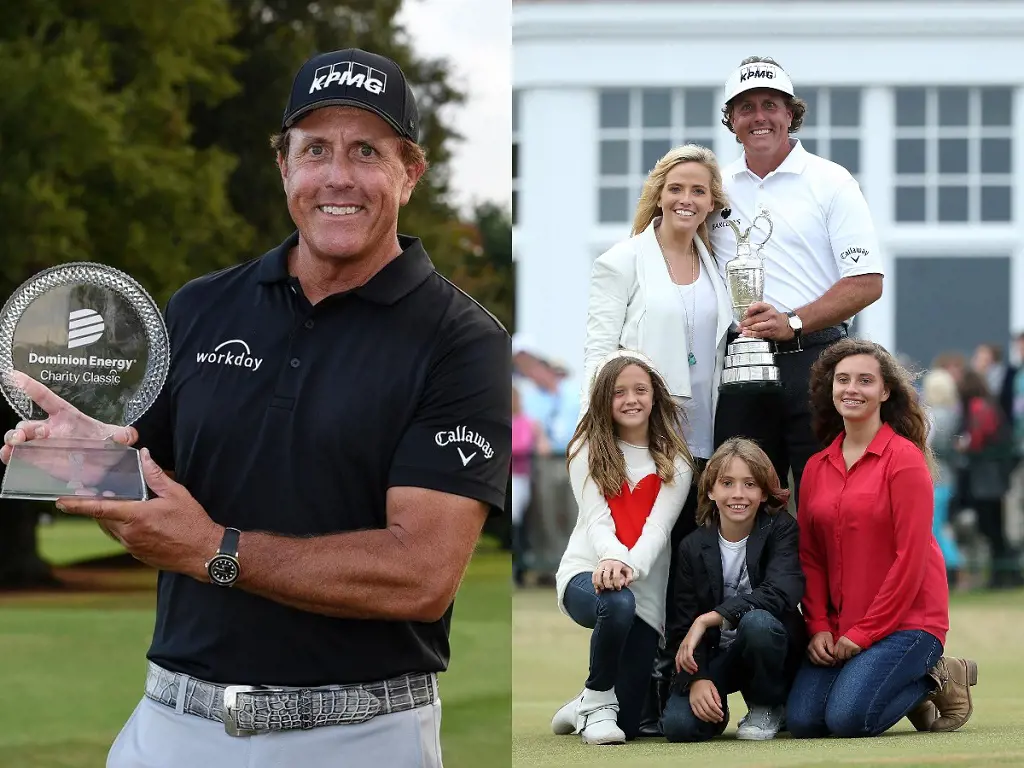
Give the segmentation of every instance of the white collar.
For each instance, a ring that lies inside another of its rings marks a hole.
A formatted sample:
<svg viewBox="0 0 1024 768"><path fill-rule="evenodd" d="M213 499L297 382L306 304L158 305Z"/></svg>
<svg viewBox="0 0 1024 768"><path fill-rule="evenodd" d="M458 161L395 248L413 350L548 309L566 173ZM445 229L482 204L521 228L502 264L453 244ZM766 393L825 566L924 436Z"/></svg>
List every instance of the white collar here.
<svg viewBox="0 0 1024 768"><path fill-rule="evenodd" d="M791 150L784 160L773 173L787 173L802 174L806 168L809 154L798 139L790 139ZM726 168L726 173L734 177L749 172L744 152Z"/></svg>

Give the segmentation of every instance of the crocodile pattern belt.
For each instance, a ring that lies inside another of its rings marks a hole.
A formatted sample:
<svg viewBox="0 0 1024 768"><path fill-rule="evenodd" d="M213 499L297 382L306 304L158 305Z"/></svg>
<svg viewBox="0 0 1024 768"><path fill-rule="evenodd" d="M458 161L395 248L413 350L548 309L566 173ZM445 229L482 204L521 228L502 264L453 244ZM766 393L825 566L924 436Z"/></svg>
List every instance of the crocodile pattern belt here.
<svg viewBox="0 0 1024 768"><path fill-rule="evenodd" d="M168 671L150 662L147 674L145 693L150 699L181 712L223 723L228 735L243 736L275 731L360 723L379 715L409 710L434 702L436 698L436 683L433 674L411 674L385 681L339 686L296 688L244 685L224 686Z"/></svg>

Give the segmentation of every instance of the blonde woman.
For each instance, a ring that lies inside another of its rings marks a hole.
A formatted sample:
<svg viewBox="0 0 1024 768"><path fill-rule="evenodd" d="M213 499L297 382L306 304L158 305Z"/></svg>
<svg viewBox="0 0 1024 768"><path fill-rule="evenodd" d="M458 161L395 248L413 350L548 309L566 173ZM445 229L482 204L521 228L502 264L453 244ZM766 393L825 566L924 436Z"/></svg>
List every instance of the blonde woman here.
<svg viewBox="0 0 1024 768"><path fill-rule="evenodd" d="M630 237L609 249L594 262L591 277L584 359L586 373L582 388L582 411L586 408L587 392L600 361L617 348L637 349L651 359L665 377L671 395L682 401L688 422L686 438L692 455L707 458L712 453L712 420L727 331L733 319L728 294L711 254L708 219L727 206L717 159L711 150L694 144L674 148L658 161L646 180L637 207Z"/></svg>
<svg viewBox="0 0 1024 768"><path fill-rule="evenodd" d="M647 178L638 203L630 237L598 257L592 269L584 357L583 410L587 407L587 391L601 360L620 347L643 352L663 374L668 390L684 411L683 437L699 471L713 451L713 425L728 330L732 322L731 302L710 249L709 225L727 205L718 161L710 148L689 144L674 148L659 160ZM674 652L661 651L644 717L643 735L658 735L658 721L667 696ZM672 579L675 572L675 552L681 539L695 528L696 492L693 488L672 533Z"/></svg>

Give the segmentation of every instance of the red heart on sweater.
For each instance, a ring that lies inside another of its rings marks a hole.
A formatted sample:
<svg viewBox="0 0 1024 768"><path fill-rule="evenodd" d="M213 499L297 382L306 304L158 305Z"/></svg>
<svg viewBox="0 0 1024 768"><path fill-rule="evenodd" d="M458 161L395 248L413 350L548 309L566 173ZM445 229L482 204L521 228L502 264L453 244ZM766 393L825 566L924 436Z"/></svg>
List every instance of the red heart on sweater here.
<svg viewBox="0 0 1024 768"><path fill-rule="evenodd" d="M644 525L653 507L661 486L661 478L656 474L650 474L641 479L634 488L630 489L628 483L624 483L620 492L617 496L607 499L619 541L628 548L632 548L640 537Z"/></svg>

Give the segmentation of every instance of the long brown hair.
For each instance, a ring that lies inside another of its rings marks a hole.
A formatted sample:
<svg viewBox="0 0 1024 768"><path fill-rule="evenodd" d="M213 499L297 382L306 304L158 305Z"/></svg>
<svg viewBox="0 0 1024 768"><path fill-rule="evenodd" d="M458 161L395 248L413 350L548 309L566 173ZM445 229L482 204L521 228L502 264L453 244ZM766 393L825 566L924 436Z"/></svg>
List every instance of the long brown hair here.
<svg viewBox="0 0 1024 768"><path fill-rule="evenodd" d="M788 506L790 491L782 487L777 472L767 454L752 440L740 437L735 437L727 440L713 453L701 475L698 487L698 507L696 521L698 526L718 526L720 515L716 502L711 499L709 495L718 479L726 469L733 458L739 458L746 463L756 484L768 498L761 506L772 515Z"/></svg>
<svg viewBox="0 0 1024 768"><path fill-rule="evenodd" d="M713 205L708 217L716 211L729 207L717 158L711 149L695 144L687 144L670 149L654 166L644 183L636 210L631 235L636 235L645 230L656 217L663 214L660 208L660 200L668 173L677 165L688 162L696 162L704 166L709 172L711 179L710 189ZM707 221L707 219L698 226L697 233L707 248L708 252L712 251Z"/></svg>
<svg viewBox="0 0 1024 768"><path fill-rule="evenodd" d="M617 443L617 435L612 413L616 381L621 372L631 365L639 366L650 377L652 389L652 406L648 428L648 449L655 463L657 473L663 483L671 483L675 477L675 460L681 457L689 467L693 468L694 462L681 435L682 409L672 398L662 378L649 362L642 358L623 351L604 364L595 376L587 410L580 421L568 446L567 466L576 456L585 442L589 448L589 474L606 497L617 496L628 479L624 456Z"/></svg>
<svg viewBox="0 0 1024 768"><path fill-rule="evenodd" d="M879 365L884 385L889 390L889 398L880 404L880 418L898 434L914 443L923 453L932 476L936 477L936 467L933 455L927 441L929 422L913 384L913 375L905 368L882 346L866 340L847 338L833 344L824 351L812 367L810 378L810 403L813 430L819 443L828 446L844 429L844 421L833 403L833 380L837 363L850 356L865 355L873 357Z"/></svg>

